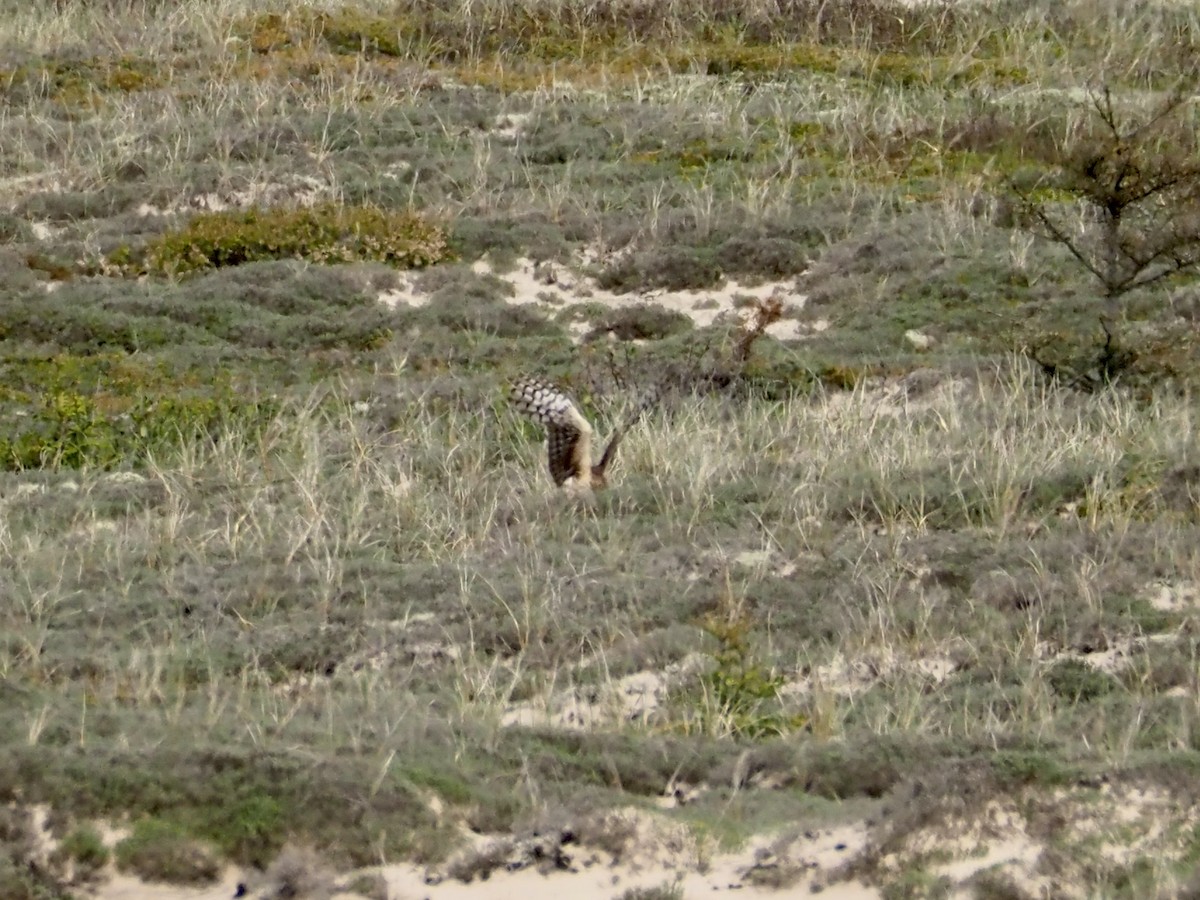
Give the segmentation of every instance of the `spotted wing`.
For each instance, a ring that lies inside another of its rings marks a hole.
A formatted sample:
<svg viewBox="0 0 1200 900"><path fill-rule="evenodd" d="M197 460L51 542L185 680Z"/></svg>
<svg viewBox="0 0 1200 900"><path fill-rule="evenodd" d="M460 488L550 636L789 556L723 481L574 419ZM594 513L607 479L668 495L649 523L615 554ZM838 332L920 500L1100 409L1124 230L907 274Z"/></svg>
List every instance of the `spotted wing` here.
<svg viewBox="0 0 1200 900"><path fill-rule="evenodd" d="M549 470L556 485L562 485L569 479L589 480L591 476L590 448L592 428L570 399L553 385L537 379L525 379L515 384L510 394L510 398L517 410L546 428Z"/></svg>

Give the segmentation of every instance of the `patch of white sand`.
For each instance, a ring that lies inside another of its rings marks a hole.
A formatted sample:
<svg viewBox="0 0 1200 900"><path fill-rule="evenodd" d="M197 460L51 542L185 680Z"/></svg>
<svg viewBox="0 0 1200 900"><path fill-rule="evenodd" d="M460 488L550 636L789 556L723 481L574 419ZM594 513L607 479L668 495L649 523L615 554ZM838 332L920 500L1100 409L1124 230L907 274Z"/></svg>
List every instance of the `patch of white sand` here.
<svg viewBox="0 0 1200 900"><path fill-rule="evenodd" d="M828 323L802 324L793 317L803 308L806 298L795 290L795 278L746 286L731 280L714 289L674 290L657 289L619 294L599 287L594 278L581 272L584 262L570 266L521 258L510 271L498 272L485 260L475 262L471 268L478 274L490 274L512 285L513 291L507 302L515 306L536 305L553 315L574 304L587 303L615 309L651 303L687 315L697 327L709 326L724 316L744 316L747 304L775 297L783 302L786 315L791 316L768 326L767 333L779 339L796 339L823 329ZM427 304L429 298L417 288L417 275L405 274L397 286L380 293L378 301L393 308L400 305L418 308ZM592 328L588 322L572 322L569 327L577 342Z"/></svg>
<svg viewBox="0 0 1200 900"><path fill-rule="evenodd" d="M951 657L943 655L906 656L890 648L881 648L873 652L851 658L840 653L827 663L814 667L809 674L790 681L779 688L780 697L794 697L817 693L827 693L845 697L857 695L869 689L882 679L905 675L935 684L943 683L954 671L957 666Z"/></svg>
<svg viewBox="0 0 1200 900"><path fill-rule="evenodd" d="M1157 581L1149 585L1143 593L1143 598L1156 610L1167 612L1176 612L1195 609L1200 606L1200 585L1191 581L1182 580L1178 581Z"/></svg>
<svg viewBox="0 0 1200 900"><path fill-rule="evenodd" d="M1035 656L1046 667L1067 659L1081 662L1100 672L1115 676L1131 665L1139 653L1152 644L1172 643L1180 639L1175 633L1164 633L1114 639L1105 647L1087 652L1061 647L1055 642L1042 641L1035 648Z"/></svg>
<svg viewBox="0 0 1200 900"><path fill-rule="evenodd" d="M197 194L172 207L161 207L148 203L141 204L136 211L141 217L170 215L193 212L221 212L233 209L246 209L257 206L268 207L288 204L311 206L323 199L332 199L334 191L329 184L317 178L299 173L295 173L281 180L254 182L243 187Z"/></svg>
<svg viewBox="0 0 1200 900"><path fill-rule="evenodd" d="M669 692L696 675L710 664L710 658L702 654L692 654L660 671L642 671L599 684L572 686L545 697L511 705L503 715L500 724L507 726L542 727L548 726L577 731L587 731L619 724L645 724L664 702Z"/></svg>
<svg viewBox="0 0 1200 900"><path fill-rule="evenodd" d="M756 570L762 572L769 572L773 577L788 578L796 572L798 566L793 562L779 559L777 554L771 548L753 551L744 551L735 555L732 560L735 565Z"/></svg>
<svg viewBox="0 0 1200 900"><path fill-rule="evenodd" d="M578 900L609 900L631 889L676 885L688 897L730 894L741 897L801 898L814 896L813 883L806 879L784 889L746 884L736 863L718 858L706 873L648 870L637 872L598 865L575 873L541 873L528 869L513 873L498 873L487 880L466 884L456 881L427 884L421 872L411 867L385 867L382 871L396 897L436 900L475 900L516 897L526 900L563 900L566 896ZM874 900L883 896L877 889L854 883L836 883L819 890L819 896L833 900Z"/></svg>
<svg viewBox="0 0 1200 900"><path fill-rule="evenodd" d="M234 897L241 879L237 870L231 868L226 871L219 881L203 887L190 887L147 882L136 877L118 873L113 875L93 892L85 895L96 900L230 900Z"/></svg>
<svg viewBox="0 0 1200 900"><path fill-rule="evenodd" d="M503 142L512 143L519 138L535 115L533 112L512 112L496 116L493 122L491 134Z"/></svg>
<svg viewBox="0 0 1200 900"><path fill-rule="evenodd" d="M967 380L950 377L934 369L917 369L898 379L880 377L863 379L852 391L839 390L826 392L824 396L824 409L830 417L842 414L852 419L859 419L866 413L873 416L880 415L898 418L931 409L956 408L955 399L970 388Z"/></svg>
<svg viewBox="0 0 1200 900"><path fill-rule="evenodd" d="M607 900L631 889L676 885L686 897L733 892L741 896L806 897L819 890L823 897L857 900L882 896L877 890L851 881L828 883L831 874L866 845L866 828L860 823L799 833L783 839L759 840L737 852L717 852L685 826L639 810L631 809L620 812L635 828L628 856L616 862L607 853L583 847L566 846L567 868L543 872L532 866L496 871L487 878L465 883L408 864L380 868L394 896L435 900L466 900L470 898L519 896L528 900L557 900L565 896L587 900ZM776 869L787 875L776 882L773 877Z"/></svg>

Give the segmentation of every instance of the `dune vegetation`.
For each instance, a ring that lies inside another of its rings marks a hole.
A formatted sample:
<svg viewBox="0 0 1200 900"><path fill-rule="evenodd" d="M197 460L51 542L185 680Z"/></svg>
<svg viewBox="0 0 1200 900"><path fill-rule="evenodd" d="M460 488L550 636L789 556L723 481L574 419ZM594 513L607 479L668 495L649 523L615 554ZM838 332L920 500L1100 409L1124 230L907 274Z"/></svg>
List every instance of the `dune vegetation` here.
<svg viewBox="0 0 1200 900"><path fill-rule="evenodd" d="M181 884L212 884L229 865L262 870L299 845L340 873L400 862L466 880L587 851L609 863L637 853L629 810L685 831L705 855L776 840L776 857L741 873L749 890L857 884L884 897L1187 897L1200 890L1197 626L1200 621L1200 454L1196 434L1200 158L1196 144L1200 11L1172 2L953 3L570 0L254 3L247 0L8 0L0 29L0 897L88 897L114 870ZM541 432L507 408L507 384L525 373L553 378L576 397L602 437L648 386L662 399L624 440L611 487L590 500L562 496L546 474ZM795 836L853 824L863 837L836 866L806 867Z"/></svg>

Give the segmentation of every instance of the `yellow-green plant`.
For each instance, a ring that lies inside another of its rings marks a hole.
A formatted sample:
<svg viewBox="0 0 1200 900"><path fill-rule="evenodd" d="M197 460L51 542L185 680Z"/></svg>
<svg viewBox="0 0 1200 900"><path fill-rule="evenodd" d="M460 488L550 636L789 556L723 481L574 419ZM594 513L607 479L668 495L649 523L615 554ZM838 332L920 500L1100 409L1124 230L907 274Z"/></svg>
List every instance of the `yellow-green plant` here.
<svg viewBox="0 0 1200 900"><path fill-rule="evenodd" d="M717 665L704 675L704 685L711 710L705 716L712 719L713 730L723 731L738 737L757 738L788 733L803 726L806 720L801 714L786 714L779 706L779 692L786 680L782 674L759 661L751 645L753 618L743 603L735 601L727 583L718 609L706 616L700 626L718 641L718 648L710 654Z"/></svg>
<svg viewBox="0 0 1200 900"><path fill-rule="evenodd" d="M393 212L366 206L344 206L327 202L317 206L238 210L195 215L183 228L166 233L139 251L124 246L109 256L108 263L126 274L180 274L265 260L302 259L321 264L375 261L401 268L421 268L453 257L444 228L412 212Z"/></svg>
<svg viewBox="0 0 1200 900"><path fill-rule="evenodd" d="M131 403L121 400L110 410L112 397L86 395L74 390L56 390L46 394L30 415L21 416L17 430L0 439L0 469L106 469L124 465L140 465L151 455L166 452L210 435L224 427L253 428L271 418L274 408L272 403L240 399L226 386L205 395L147 396Z"/></svg>

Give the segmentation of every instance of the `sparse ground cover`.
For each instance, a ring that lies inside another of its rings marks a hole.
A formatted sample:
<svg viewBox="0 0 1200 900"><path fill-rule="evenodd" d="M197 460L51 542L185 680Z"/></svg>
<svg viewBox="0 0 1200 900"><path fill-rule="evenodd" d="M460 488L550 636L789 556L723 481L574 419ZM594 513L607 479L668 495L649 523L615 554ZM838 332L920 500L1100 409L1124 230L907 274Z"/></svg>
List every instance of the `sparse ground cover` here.
<svg viewBox="0 0 1200 900"><path fill-rule="evenodd" d="M714 885L903 896L1191 896L1200 852L1196 734L1199 483L1194 417L1196 284L1188 274L1105 299L1063 243L1035 239L1030 209L1091 221L1076 197L1044 180L1095 124L1086 90L1105 84L1122 115L1136 116L1193 73L1198 13L1188 4L917 5L696 3L286 4L10 4L0 25L0 509L0 897L58 897L101 891L115 873L223 890L228 862L267 872L263 896L385 895L594 864L625 879L596 896L689 896ZM506 381L529 371L562 380L605 431L648 380L664 399L623 444L616 487L581 506L551 492L536 433L504 408ZM450 881L421 886L393 869L334 875L385 863L430 868Z"/></svg>

